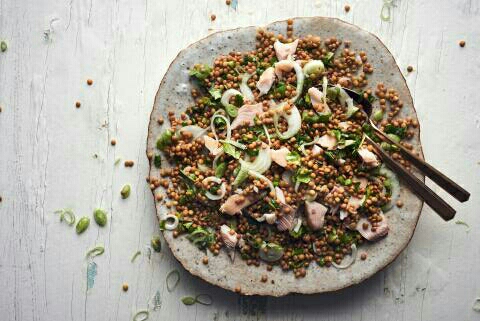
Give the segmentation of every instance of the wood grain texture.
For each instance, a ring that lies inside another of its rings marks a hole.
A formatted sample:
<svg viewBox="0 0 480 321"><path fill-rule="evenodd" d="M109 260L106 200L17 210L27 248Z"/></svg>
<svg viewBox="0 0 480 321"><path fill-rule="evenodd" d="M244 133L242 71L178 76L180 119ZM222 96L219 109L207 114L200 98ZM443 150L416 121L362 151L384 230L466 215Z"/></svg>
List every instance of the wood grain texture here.
<svg viewBox="0 0 480 321"><path fill-rule="evenodd" d="M480 317L471 308L475 297L480 295L480 218L478 214L480 186L480 113L477 105L480 98L477 83L480 77L480 4L476 1L395 1L391 22L383 22L379 17L382 1L348 1L352 8L348 14L343 11L344 1L269 1L239 0L238 10L227 7L223 0L177 1L118 1L68 0L62 1L0 0L0 39L6 39L9 47L0 57L0 193L3 200L0 204L0 312L1 320L130 320L137 310L145 308L158 289L162 295L162 308L151 314L150 320L470 320ZM137 250L142 250L157 231L152 197L145 180L148 168L145 151L148 118L158 85L169 63L181 48L215 30L266 23L295 16L315 15L338 17L377 34L392 52L404 73L409 64L416 70L406 76L421 123L423 148L427 160L460 183L473 194L469 202L460 204L434 186L458 211L457 218L468 222L472 228L468 234L463 226L441 221L429 208L425 207L415 234L409 246L391 266L360 285L332 294L276 298L244 298L209 285L185 273L167 250L148 259L144 254L131 264L130 259ZM109 211L109 222L104 229L92 224L84 234L77 236L73 228L59 222L53 211L65 207L73 208L77 216L90 215L97 206ZM106 253L96 258L98 273L94 288L87 293L85 252L96 244L104 244ZM184 306L180 301L181 296L210 292L215 302L212 306ZM181 283L171 294L165 287L166 274L173 269L180 269ZM132 184L132 194L126 201L120 198L120 189L127 183ZM135 160L134 168L113 165L117 158ZM128 293L121 290L123 281L131 285ZM457 46L460 39L467 41L464 49ZM94 80L93 87L86 86L88 77ZM81 109L74 108L76 100L82 101ZM118 139L115 147L109 146L112 138ZM216 13L216 21L210 22L211 13Z"/></svg>

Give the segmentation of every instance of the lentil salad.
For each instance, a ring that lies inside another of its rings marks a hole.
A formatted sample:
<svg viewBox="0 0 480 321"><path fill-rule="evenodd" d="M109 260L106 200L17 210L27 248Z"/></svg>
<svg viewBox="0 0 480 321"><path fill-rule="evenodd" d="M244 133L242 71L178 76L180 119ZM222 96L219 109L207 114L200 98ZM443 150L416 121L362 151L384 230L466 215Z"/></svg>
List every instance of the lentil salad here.
<svg viewBox="0 0 480 321"><path fill-rule="evenodd" d="M412 137L408 127L419 125L410 119L394 119L403 105L395 91L379 83L375 91L368 89L368 74L373 72L366 53L349 50L349 43L332 37L323 41L315 36L293 39L293 28L290 22L286 37L259 30L257 36L257 49L251 52L233 52L215 59L212 67L205 65L192 66L190 73L197 86L191 93L197 102L178 118L169 114L170 127L157 140L158 154L150 156L168 158L176 167L160 169L161 178L149 178L152 188L166 187L166 206L171 209L171 215L160 224L162 228L173 230L174 236L185 234L197 246L217 254L224 248L234 257L236 251L251 266L266 260L268 270L274 265L294 272L297 277L305 276L307 267L314 263L323 266L348 267L353 261L351 254L363 242L376 240L388 233L388 225L383 214L394 202L397 189L395 176L386 169L363 141L362 136L370 133L358 108L346 95L342 87L363 91L366 98L378 100L380 108L374 114L375 121L394 138L399 140ZM390 146L384 145L398 159L405 164Z"/></svg>

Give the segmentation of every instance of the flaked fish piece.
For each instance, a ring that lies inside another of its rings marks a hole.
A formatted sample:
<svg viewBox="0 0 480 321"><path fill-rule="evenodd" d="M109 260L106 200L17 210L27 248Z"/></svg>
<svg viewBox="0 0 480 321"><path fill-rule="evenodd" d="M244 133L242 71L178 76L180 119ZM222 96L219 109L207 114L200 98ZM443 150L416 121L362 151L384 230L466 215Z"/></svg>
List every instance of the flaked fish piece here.
<svg viewBox="0 0 480 321"><path fill-rule="evenodd" d="M222 240L227 247L231 249L235 248L238 242L238 237L236 232L226 225L224 223L220 228L220 233Z"/></svg>
<svg viewBox="0 0 480 321"><path fill-rule="evenodd" d="M307 223L310 228L315 231L320 229L323 226L324 222L324 217L328 210L328 208L322 204L315 201L311 201L311 202L306 201L305 204L305 208L307 216Z"/></svg>
<svg viewBox="0 0 480 321"><path fill-rule="evenodd" d="M329 150L334 150L337 144L337 139L333 136L326 134L321 137L320 138L318 142L320 145L321 146L328 149Z"/></svg>
<svg viewBox="0 0 480 321"><path fill-rule="evenodd" d="M384 236L388 234L389 229L386 218L382 213L381 215L382 219L379 223L372 232L372 225L370 221L366 218L362 217L357 223L356 230L366 239L370 241L375 241ZM367 228L364 230L364 223Z"/></svg>
<svg viewBox="0 0 480 321"><path fill-rule="evenodd" d="M259 96L261 96L268 93L268 92L272 86L275 80L275 70L273 67L269 67L262 73L256 85L256 86L259 91Z"/></svg>
<svg viewBox="0 0 480 321"><path fill-rule="evenodd" d="M275 64L275 73L278 79L283 79L283 73L289 72L289 71L293 70L294 66L294 61L290 60L282 60L276 63Z"/></svg>
<svg viewBox="0 0 480 321"><path fill-rule="evenodd" d="M323 94L321 91L314 87L312 87L308 89L308 94L310 98L312 105L314 106L318 105L323 104Z"/></svg>
<svg viewBox="0 0 480 321"><path fill-rule="evenodd" d="M270 152L270 156L272 160L280 166L282 167L286 167L287 165L287 160L286 158L287 156L290 152L288 148L286 147L282 147L281 149L275 150L271 149Z"/></svg>
<svg viewBox="0 0 480 321"><path fill-rule="evenodd" d="M276 186L278 187L275 187L276 197L278 201L282 204L285 204L286 206L286 201L283 191L280 187Z"/></svg>
<svg viewBox="0 0 480 321"><path fill-rule="evenodd" d="M322 153L323 151L323 149L319 146L318 145L314 145L311 151L311 155L314 156L316 156Z"/></svg>
<svg viewBox="0 0 480 321"><path fill-rule="evenodd" d="M223 149L220 143L216 140L206 135L203 136L205 146L210 152L211 154L215 156L219 154Z"/></svg>
<svg viewBox="0 0 480 321"><path fill-rule="evenodd" d="M238 194L234 194L227 198L227 200L221 205L220 210L220 211L229 215L232 215L241 214L242 209L246 208L247 207L255 202L255 200L252 196L248 196L248 197Z"/></svg>
<svg viewBox="0 0 480 321"><path fill-rule="evenodd" d="M251 105L244 105L240 108L238 110L238 114L236 118L234 120L231 125L232 130L244 125L253 126L254 124L254 118L259 114L263 113L263 106L262 102L257 104Z"/></svg>
<svg viewBox="0 0 480 321"><path fill-rule="evenodd" d="M338 128L342 130L343 131L347 131L350 126L348 123L349 122L344 121L339 123L338 124Z"/></svg>
<svg viewBox="0 0 480 321"><path fill-rule="evenodd" d="M278 40L274 43L274 47L278 61L286 59L294 54L295 54L298 44L299 40L297 38L296 40L290 43L283 43Z"/></svg>
<svg viewBox="0 0 480 321"><path fill-rule="evenodd" d="M379 165L379 163L377 157L374 153L370 151L366 148L361 148L357 151L364 163L366 165L370 167L375 167Z"/></svg>
<svg viewBox="0 0 480 321"><path fill-rule="evenodd" d="M294 228L295 218L294 214L293 213L291 214L284 215L278 218L276 223L277 225L277 229L280 231L292 230Z"/></svg>
<svg viewBox="0 0 480 321"><path fill-rule="evenodd" d="M352 195L349 199L347 206L354 210L357 210L363 203L365 199L365 197L360 198L353 196Z"/></svg>
<svg viewBox="0 0 480 321"><path fill-rule="evenodd" d="M364 177L354 177L353 180L354 183L359 183L359 187L360 189L365 188L367 187L368 183L368 179Z"/></svg>

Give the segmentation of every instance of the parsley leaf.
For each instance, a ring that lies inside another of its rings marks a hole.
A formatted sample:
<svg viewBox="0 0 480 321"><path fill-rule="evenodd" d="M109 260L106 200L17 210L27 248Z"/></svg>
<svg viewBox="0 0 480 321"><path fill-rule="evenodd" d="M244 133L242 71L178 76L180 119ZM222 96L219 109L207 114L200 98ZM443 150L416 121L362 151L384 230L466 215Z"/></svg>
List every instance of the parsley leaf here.
<svg viewBox="0 0 480 321"><path fill-rule="evenodd" d="M202 81L209 77L212 71L212 68L209 66L205 64L197 64L190 70L189 75L194 77Z"/></svg>
<svg viewBox="0 0 480 321"><path fill-rule="evenodd" d="M236 150L234 146L230 144L226 143L223 143L223 148L225 153L230 155L235 158L238 159L240 158L240 151Z"/></svg>
<svg viewBox="0 0 480 321"><path fill-rule="evenodd" d="M299 165L300 165L301 161L301 157L299 153L295 151L288 153L286 157L287 162L292 164Z"/></svg>
<svg viewBox="0 0 480 321"><path fill-rule="evenodd" d="M217 100L221 98L222 94L221 90L220 89L216 89L213 87L209 89L209 92L211 96L212 96L214 100Z"/></svg>
<svg viewBox="0 0 480 321"><path fill-rule="evenodd" d="M393 134L401 138L402 139L405 137L406 133L406 127L396 127L391 124L389 124L385 126L385 133L389 134Z"/></svg>

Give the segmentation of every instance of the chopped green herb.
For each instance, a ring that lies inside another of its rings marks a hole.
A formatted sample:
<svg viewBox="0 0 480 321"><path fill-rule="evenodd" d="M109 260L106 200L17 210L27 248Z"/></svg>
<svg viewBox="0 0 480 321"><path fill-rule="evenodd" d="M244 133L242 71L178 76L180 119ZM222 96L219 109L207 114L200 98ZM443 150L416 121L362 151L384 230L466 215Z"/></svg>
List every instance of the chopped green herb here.
<svg viewBox="0 0 480 321"><path fill-rule="evenodd" d="M309 183L311 179L310 175L311 171L304 167L298 168L293 178L295 182L305 183Z"/></svg>
<svg viewBox="0 0 480 321"><path fill-rule="evenodd" d="M157 150L158 149L163 151L166 147L172 144L172 142L173 132L167 129L161 134L156 143Z"/></svg>
<svg viewBox="0 0 480 321"><path fill-rule="evenodd" d="M166 284L168 292L172 292L177 286L180 280L180 275L179 271L175 269L169 272L166 277Z"/></svg>
<svg viewBox="0 0 480 321"><path fill-rule="evenodd" d="M0 48L1 52L5 52L7 49L7 43L5 41L1 41L0 44Z"/></svg>
<svg viewBox="0 0 480 321"><path fill-rule="evenodd" d="M385 127L385 133L389 134L393 134L401 138L402 140L405 136L406 134L406 127L396 127L391 124L387 124Z"/></svg>
<svg viewBox="0 0 480 321"><path fill-rule="evenodd" d="M132 264L141 253L141 251L137 251L132 257L131 260L131 262Z"/></svg>
<svg viewBox="0 0 480 321"><path fill-rule="evenodd" d="M286 157L287 162L292 164L299 165L300 165L301 161L301 157L299 153L295 151L288 153Z"/></svg>
<svg viewBox="0 0 480 321"><path fill-rule="evenodd" d="M121 158L117 158L114 163L115 166L119 164L121 160Z"/></svg>
<svg viewBox="0 0 480 321"><path fill-rule="evenodd" d="M346 178L342 175L337 178L337 181L341 184L345 186L349 186L352 185L352 181L349 177L349 179L344 179Z"/></svg>
<svg viewBox="0 0 480 321"><path fill-rule="evenodd" d="M320 113L313 112L313 116L311 111L304 110L302 113L302 120L307 123L309 124L320 123L327 123L329 120L332 114L328 112L318 114Z"/></svg>
<svg viewBox="0 0 480 321"><path fill-rule="evenodd" d="M161 156L162 155L158 154L154 156L154 165L156 168L160 168L162 163L161 158Z"/></svg>
<svg viewBox="0 0 480 321"><path fill-rule="evenodd" d="M72 225L74 224L76 219L74 214L72 210L67 208L63 209L61 209L54 212L55 214L59 214L60 216L60 222L61 222L65 221L68 225Z"/></svg>
<svg viewBox="0 0 480 321"><path fill-rule="evenodd" d="M125 185L122 189L120 193L122 198L123 199L127 199L129 197L131 190L131 186L127 184L128 185Z"/></svg>
<svg viewBox="0 0 480 321"><path fill-rule="evenodd" d="M223 177L225 173L227 166L227 164L225 163L219 163L215 169L215 176L219 178Z"/></svg>
<svg viewBox="0 0 480 321"><path fill-rule="evenodd" d="M244 101L244 100L242 95L235 95L235 104L237 107L241 107L243 105Z"/></svg>
<svg viewBox="0 0 480 321"><path fill-rule="evenodd" d="M236 117L238 114L238 109L235 105L231 104L229 104L225 106L225 110L230 117Z"/></svg>
<svg viewBox="0 0 480 321"><path fill-rule="evenodd" d="M340 92L340 88L336 87L329 87L331 88L327 88L327 98L333 101L335 101L337 98Z"/></svg>
<svg viewBox="0 0 480 321"><path fill-rule="evenodd" d="M192 297L183 297L181 300L183 304L188 305L192 305L196 303L196 299Z"/></svg>
<svg viewBox="0 0 480 321"><path fill-rule="evenodd" d="M227 143L223 143L223 148L225 153L228 154L237 159L239 159L241 155L240 151L236 150L236 148L232 145Z"/></svg>
<svg viewBox="0 0 480 321"><path fill-rule="evenodd" d="M107 221L107 217L106 212L101 209L96 209L94 212L94 219L97 224L102 227L106 225Z"/></svg>
<svg viewBox="0 0 480 321"><path fill-rule="evenodd" d="M332 52L327 52L327 54L323 57L321 59L324 64L325 67L331 67L333 64L334 53Z"/></svg>
<svg viewBox="0 0 480 321"><path fill-rule="evenodd" d="M294 238L297 239L301 237L302 237L306 230L305 229L303 225L302 224L296 233L293 229L288 233ZM299 254L301 254L300 252ZM302 251L303 253L303 250Z"/></svg>
<svg viewBox="0 0 480 321"><path fill-rule="evenodd" d="M83 233L88 227L90 223L90 218L86 217L82 217L78 222L76 226L76 233L79 234Z"/></svg>
<svg viewBox="0 0 480 321"><path fill-rule="evenodd" d="M205 64L197 64L190 70L189 75L194 77L202 81L209 77L212 71L211 67Z"/></svg>
<svg viewBox="0 0 480 321"><path fill-rule="evenodd" d="M102 255L104 252L104 247L102 246L97 246L93 248L86 253L86 258L92 258L96 256Z"/></svg>
<svg viewBox="0 0 480 321"><path fill-rule="evenodd" d="M151 246L155 252L161 252L162 245L160 236L158 235L156 235L151 238Z"/></svg>
<svg viewBox="0 0 480 321"><path fill-rule="evenodd" d="M213 99L216 100L220 99L222 95L222 93L220 89L215 89L213 86L210 90L209 88L209 92Z"/></svg>
<svg viewBox="0 0 480 321"><path fill-rule="evenodd" d="M373 119L378 122L382 120L384 114L382 109L379 109L375 111L373 115Z"/></svg>
<svg viewBox="0 0 480 321"><path fill-rule="evenodd" d="M286 84L283 82L278 82L278 83L274 91L275 93L279 93L280 95L284 96L286 91Z"/></svg>

